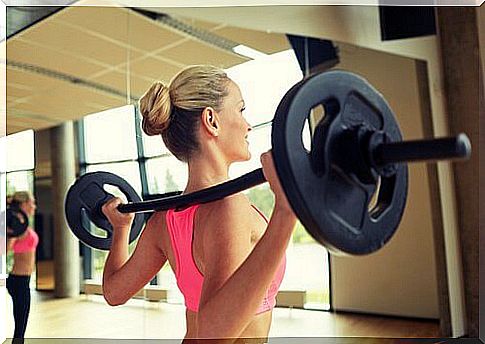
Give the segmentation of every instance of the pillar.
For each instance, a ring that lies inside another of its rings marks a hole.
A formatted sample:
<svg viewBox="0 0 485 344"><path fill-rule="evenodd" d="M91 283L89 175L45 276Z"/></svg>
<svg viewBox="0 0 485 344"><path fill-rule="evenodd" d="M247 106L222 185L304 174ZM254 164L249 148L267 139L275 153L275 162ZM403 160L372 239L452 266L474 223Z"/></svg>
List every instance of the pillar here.
<svg viewBox="0 0 485 344"><path fill-rule="evenodd" d="M73 123L69 121L51 129L51 155L52 171L54 230L54 266L55 288L54 292L56 297L75 297L79 295L80 277L80 264L79 243L70 230L67 224L64 212L64 200L69 187L75 179L75 145Z"/></svg>

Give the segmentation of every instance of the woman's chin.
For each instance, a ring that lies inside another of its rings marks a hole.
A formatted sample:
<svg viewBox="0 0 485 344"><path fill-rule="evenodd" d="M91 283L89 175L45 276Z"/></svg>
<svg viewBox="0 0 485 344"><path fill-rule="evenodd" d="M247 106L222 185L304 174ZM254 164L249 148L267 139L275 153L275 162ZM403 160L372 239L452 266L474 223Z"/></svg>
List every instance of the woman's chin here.
<svg viewBox="0 0 485 344"><path fill-rule="evenodd" d="M250 160L251 158L251 154L249 153L245 154L247 155L242 155L233 161L234 162L245 162Z"/></svg>

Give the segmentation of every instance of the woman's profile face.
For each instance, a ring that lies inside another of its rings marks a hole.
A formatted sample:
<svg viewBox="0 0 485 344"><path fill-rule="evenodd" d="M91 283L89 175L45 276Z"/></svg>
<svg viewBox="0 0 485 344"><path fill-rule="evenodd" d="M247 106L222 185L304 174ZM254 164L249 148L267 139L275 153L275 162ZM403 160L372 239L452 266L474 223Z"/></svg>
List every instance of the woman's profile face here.
<svg viewBox="0 0 485 344"><path fill-rule="evenodd" d="M243 113L245 108L245 104L240 90L236 83L231 80L228 84L228 94L224 99L222 105L222 109L220 112L220 118L221 126L219 139L223 145L225 153L231 162L240 161L245 161L250 159L251 155L249 151L249 142L246 140L251 127L246 120Z"/></svg>
<svg viewBox="0 0 485 344"><path fill-rule="evenodd" d="M25 212L27 216L32 216L35 214L36 206L36 202L34 198L31 198L27 201L22 203L21 205L21 209Z"/></svg>

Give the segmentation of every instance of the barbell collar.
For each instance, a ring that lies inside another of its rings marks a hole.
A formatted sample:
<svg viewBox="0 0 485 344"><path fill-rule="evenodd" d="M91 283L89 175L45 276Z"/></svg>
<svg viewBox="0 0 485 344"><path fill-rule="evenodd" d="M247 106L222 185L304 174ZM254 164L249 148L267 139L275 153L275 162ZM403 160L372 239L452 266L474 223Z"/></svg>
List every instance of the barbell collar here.
<svg viewBox="0 0 485 344"><path fill-rule="evenodd" d="M135 213L161 211L171 209L181 209L196 204L206 203L218 200L245 190L266 182L262 168L260 168L231 180L214 186L187 194L146 201L129 203L125 204L121 204L116 208L122 213Z"/></svg>

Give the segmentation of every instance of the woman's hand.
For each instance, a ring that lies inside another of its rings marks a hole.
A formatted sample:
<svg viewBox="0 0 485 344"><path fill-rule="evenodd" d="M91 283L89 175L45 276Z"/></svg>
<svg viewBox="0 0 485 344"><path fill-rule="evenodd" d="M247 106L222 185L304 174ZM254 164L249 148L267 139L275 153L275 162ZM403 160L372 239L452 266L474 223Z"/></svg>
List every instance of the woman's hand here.
<svg viewBox="0 0 485 344"><path fill-rule="evenodd" d="M106 202L102 207L102 211L109 221L114 229L119 229L130 230L134 217L134 213L122 213L117 210L118 205L122 204L124 202L120 198L116 197Z"/></svg>
<svg viewBox="0 0 485 344"><path fill-rule="evenodd" d="M264 175L269 184L271 189L275 196L275 209L279 209L286 210L292 213L294 213L287 199L283 189L281 186L278 176L275 169L271 150L262 154L260 158L262 165Z"/></svg>

